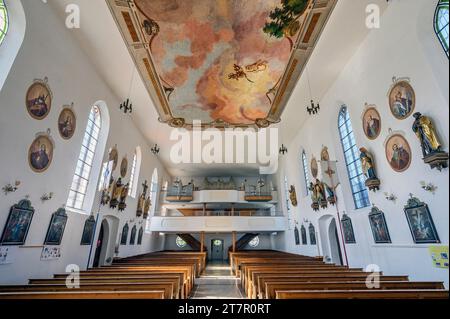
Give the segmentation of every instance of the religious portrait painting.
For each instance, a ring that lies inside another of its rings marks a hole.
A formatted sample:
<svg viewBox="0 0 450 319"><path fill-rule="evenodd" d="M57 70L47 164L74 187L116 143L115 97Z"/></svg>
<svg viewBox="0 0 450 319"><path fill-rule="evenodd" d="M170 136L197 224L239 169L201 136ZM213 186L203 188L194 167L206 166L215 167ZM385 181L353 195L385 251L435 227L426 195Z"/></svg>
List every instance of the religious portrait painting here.
<svg viewBox="0 0 450 319"><path fill-rule="evenodd" d="M91 245L93 238L95 230L95 226L96 224L94 216L90 216L85 222L80 245L84 246L85 245Z"/></svg>
<svg viewBox="0 0 450 319"><path fill-rule="evenodd" d="M344 239L346 244L355 244L356 242L354 231L351 219L346 215L345 214L341 221L344 235Z"/></svg>
<svg viewBox="0 0 450 319"><path fill-rule="evenodd" d="M11 208L6 224L3 231L0 243L2 245L21 245L25 244L26 239L32 220L34 213L34 209L31 205L31 202L28 200L22 200Z"/></svg>
<svg viewBox="0 0 450 319"><path fill-rule="evenodd" d="M44 245L60 245L62 240L68 217L64 209L60 208L59 210L52 215L50 223L44 243Z"/></svg>
<svg viewBox="0 0 450 319"><path fill-rule="evenodd" d="M363 116L363 127L365 134L370 140L374 140L380 135L381 131L381 117L379 113L375 107L369 107L365 112Z"/></svg>
<svg viewBox="0 0 450 319"><path fill-rule="evenodd" d="M318 167L318 163L315 157L313 157L311 161L311 173L314 178L317 178L319 169Z"/></svg>
<svg viewBox="0 0 450 319"><path fill-rule="evenodd" d="M392 243L384 214L384 213L377 208L373 207L371 212L369 215L369 220L373 235L375 243L379 244L388 243Z"/></svg>
<svg viewBox="0 0 450 319"><path fill-rule="evenodd" d="M413 88L408 81L400 81L393 86L389 94L389 102L391 111L395 118L399 120L403 120L407 118L414 112L416 101L415 93Z"/></svg>
<svg viewBox="0 0 450 319"><path fill-rule="evenodd" d="M408 201L408 205L404 209L408 223L415 244L439 244L440 240L431 215L428 205L419 201L417 198L412 198Z"/></svg>
<svg viewBox="0 0 450 319"><path fill-rule="evenodd" d="M403 136L399 134L394 134L396 135L391 136L386 143L385 150L387 160L394 171L399 172L404 172L410 167L412 159L412 152L409 144Z"/></svg>
<svg viewBox="0 0 450 319"><path fill-rule="evenodd" d="M51 109L52 101L52 94L50 89L47 83L47 78L43 81L37 79L29 88L26 95L26 106L27 110L31 117L35 119L40 120L44 119L49 113Z"/></svg>
<svg viewBox="0 0 450 319"><path fill-rule="evenodd" d="M126 157L124 157L121 162L120 170L120 174L122 178L125 178L127 174L128 168L128 161Z"/></svg>
<svg viewBox="0 0 450 319"><path fill-rule="evenodd" d="M65 107L61 112L58 119L58 129L60 134L63 139L68 140L72 138L74 134L76 127L76 119L75 114L71 108L67 107Z"/></svg>
<svg viewBox="0 0 450 319"><path fill-rule="evenodd" d="M54 149L54 145L52 141L49 136L45 135L38 135L32 143L30 147L28 156L29 164L32 170L37 173L41 173L47 170L52 162Z"/></svg>

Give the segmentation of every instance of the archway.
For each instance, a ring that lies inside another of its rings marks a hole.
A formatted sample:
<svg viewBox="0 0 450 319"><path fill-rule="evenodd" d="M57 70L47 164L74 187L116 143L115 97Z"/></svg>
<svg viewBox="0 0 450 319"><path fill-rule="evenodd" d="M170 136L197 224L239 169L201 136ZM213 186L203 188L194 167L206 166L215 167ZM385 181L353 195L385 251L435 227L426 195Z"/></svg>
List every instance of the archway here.
<svg viewBox="0 0 450 319"><path fill-rule="evenodd" d="M319 233L321 250L325 261L327 262L334 263L339 265L343 265L342 253L338 234L338 230L335 217L332 215L324 215L319 219L318 224Z"/></svg>
<svg viewBox="0 0 450 319"><path fill-rule="evenodd" d="M107 249L108 242L109 230L108 222L105 220L103 220L100 228L99 235L97 240L95 254L94 253L94 258L93 267L96 268L101 266L100 261L101 255L105 255L105 253Z"/></svg>
<svg viewBox="0 0 450 319"><path fill-rule="evenodd" d="M333 218L330 223L328 230L328 235L330 246L330 253L332 262L338 265L343 265L343 262L341 249L340 244L337 227L335 218Z"/></svg>

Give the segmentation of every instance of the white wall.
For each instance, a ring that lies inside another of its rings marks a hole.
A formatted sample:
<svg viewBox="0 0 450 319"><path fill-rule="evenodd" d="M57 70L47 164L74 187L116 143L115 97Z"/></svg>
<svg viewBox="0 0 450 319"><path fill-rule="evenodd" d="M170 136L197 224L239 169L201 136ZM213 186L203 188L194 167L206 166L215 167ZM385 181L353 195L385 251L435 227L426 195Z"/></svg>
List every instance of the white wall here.
<svg viewBox="0 0 450 319"><path fill-rule="evenodd" d="M89 252L89 246L79 246L86 215L68 212L68 221L61 246L62 257L55 261L40 261L41 247L44 241L51 215L66 202L90 109L95 102L103 100L109 109L110 129L105 151L100 157L106 160L109 148L117 144L119 152L119 165L123 156L127 153L130 166L136 146L141 146L143 154L139 185L146 179L150 183L154 167L158 168L160 180L169 179L165 170L154 155L152 155L146 142L129 117L118 111L118 107L124 97L117 97L104 83L89 60L88 53L82 52L73 37L72 31L65 28L62 20L56 16L52 8L41 1L23 1L27 26L24 42L4 85L0 93L0 149L2 150L0 158L0 185L4 186L17 180L23 181L18 191L8 195L0 194L0 228L4 228L10 207L29 194L35 213L25 246L39 246L35 248L19 248L12 264L0 265L0 283L24 283L30 278L46 278L57 272L64 272L68 264L80 265L81 269L86 268ZM26 91L34 79L47 77L54 96L51 113L42 121L33 120L28 114L24 104ZM51 129L51 135L56 144L53 161L49 169L41 174L34 173L28 166L27 156L29 147L38 132L46 131L47 127ZM61 139L57 130L57 120L63 105L69 104L73 102L78 124L74 137L67 142ZM135 216L137 204L136 199L128 198L126 211L120 212L104 207L100 208L99 226L104 215L113 215L120 219L117 237L109 244L113 248L118 240L124 222L132 220L129 231L138 220ZM164 241L159 239L159 234L145 234L142 246L121 246L119 256L124 257L162 249ZM53 200L43 203L39 200L42 195L54 191ZM97 194L91 211L97 213L99 205L99 193ZM9 50L8 39L12 34L0 48L0 55L4 54L3 50ZM114 176L120 175L116 169Z"/></svg>
<svg viewBox="0 0 450 319"><path fill-rule="evenodd" d="M305 197L301 153L304 148L310 161L313 154L318 160L323 145L328 146L331 158L338 160L338 171L342 184L338 189L339 209L345 212L352 218L357 244L346 246L349 262L352 267L365 267L370 264L378 264L386 274L408 274L412 280L432 280L443 281L448 285L448 270L434 268L428 252L428 245L415 245L412 238L403 209L411 192L428 204L443 245L448 245L449 227L448 169L439 172L424 164L419 143L411 129L413 117L398 122L390 113L387 95L393 77L409 77L417 95L416 110L432 118L447 152L449 137L449 100L448 96L449 76L448 59L433 31L433 17L437 0L418 0L414 1L398 0L389 3L388 8L381 21L381 29L372 31L349 62L335 83L321 100L322 109L319 115L310 117L289 146L289 154L284 157L278 176L279 184L284 185L284 175L288 176L289 183L296 186L300 205L292 210L294 219L301 223L306 219L314 223L318 231L318 220L327 215L336 217L336 208L331 206L326 210L314 213L310 207L311 201L309 197ZM338 113L342 104L347 104L351 117L358 147L364 146L374 154L379 177L382 183L380 192L370 194L371 202L384 211L393 243L389 245L375 245L368 220L370 208L355 210L349 184L337 127ZM412 148L413 158L411 167L405 173L396 173L390 167L385 157L384 144L390 129L404 132ZM361 123L365 102L377 105L383 121L381 137L371 142L365 137ZM316 246L295 246L293 230L277 236L276 248L305 255L318 255ZM435 196L421 189L420 181L433 182L438 188ZM384 192L397 194L398 198L396 203L385 200ZM289 107L308 104L307 98L303 101L291 101ZM284 192L280 191L280 196L284 197ZM318 239L326 242L326 237ZM315 74L311 68L310 75Z"/></svg>

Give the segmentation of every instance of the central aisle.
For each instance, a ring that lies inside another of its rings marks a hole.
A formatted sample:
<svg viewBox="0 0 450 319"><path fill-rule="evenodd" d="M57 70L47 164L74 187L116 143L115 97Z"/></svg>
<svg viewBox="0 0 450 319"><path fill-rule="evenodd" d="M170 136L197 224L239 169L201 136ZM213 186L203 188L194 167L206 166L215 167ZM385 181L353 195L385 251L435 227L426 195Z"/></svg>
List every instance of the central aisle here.
<svg viewBox="0 0 450 319"><path fill-rule="evenodd" d="M231 275L231 269L230 265L222 262L209 262L204 273L200 278L196 279L196 284L191 299L245 299L240 290L240 280Z"/></svg>

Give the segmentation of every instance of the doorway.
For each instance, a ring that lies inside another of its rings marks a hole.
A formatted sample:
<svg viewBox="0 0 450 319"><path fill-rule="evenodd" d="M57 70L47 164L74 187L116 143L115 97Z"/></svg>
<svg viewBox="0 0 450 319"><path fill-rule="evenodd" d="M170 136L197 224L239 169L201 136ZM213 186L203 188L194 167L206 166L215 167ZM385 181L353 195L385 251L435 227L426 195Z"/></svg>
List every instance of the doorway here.
<svg viewBox="0 0 450 319"><path fill-rule="evenodd" d="M223 261L224 249L224 241L221 239L213 239L211 242L211 260L214 261Z"/></svg>
<svg viewBox="0 0 450 319"><path fill-rule="evenodd" d="M100 258L102 254L102 252L104 253L107 246L107 240L105 228L108 228L106 220L103 220L96 245L96 248L94 257L93 268L97 268L101 266L100 262Z"/></svg>
<svg viewBox="0 0 450 319"><path fill-rule="evenodd" d="M332 262L338 265L343 265L343 261L338 232L336 224L336 220L333 218L330 223L328 233L328 238L329 236L331 254Z"/></svg>

